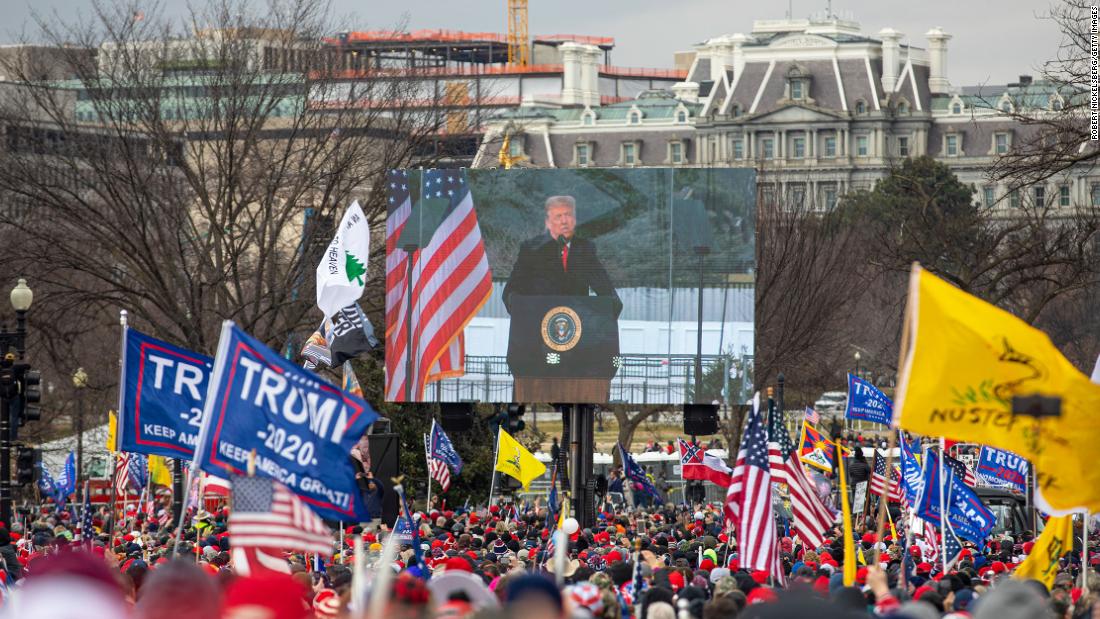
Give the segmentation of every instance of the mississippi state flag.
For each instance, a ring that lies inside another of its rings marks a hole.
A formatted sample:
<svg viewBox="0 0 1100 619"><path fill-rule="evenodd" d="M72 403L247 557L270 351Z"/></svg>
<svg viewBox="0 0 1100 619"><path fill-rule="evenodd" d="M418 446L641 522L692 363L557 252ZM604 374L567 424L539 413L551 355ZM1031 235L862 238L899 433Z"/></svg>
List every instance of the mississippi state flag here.
<svg viewBox="0 0 1100 619"><path fill-rule="evenodd" d="M710 481L722 487L728 487L731 482L732 470L718 457L707 453L698 445L690 445L680 437L678 441L680 455L682 479L687 480L699 480Z"/></svg>

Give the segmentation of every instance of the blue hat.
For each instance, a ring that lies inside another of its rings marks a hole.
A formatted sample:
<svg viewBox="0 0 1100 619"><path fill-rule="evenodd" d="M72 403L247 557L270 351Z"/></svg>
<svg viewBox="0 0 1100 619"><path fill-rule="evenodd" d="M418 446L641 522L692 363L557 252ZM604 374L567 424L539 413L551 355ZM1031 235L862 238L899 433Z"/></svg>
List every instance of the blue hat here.
<svg viewBox="0 0 1100 619"><path fill-rule="evenodd" d="M540 574L525 574L507 584L505 599L506 604L511 604L515 602L533 597L541 596L554 605L559 613L564 609L561 594L554 581Z"/></svg>

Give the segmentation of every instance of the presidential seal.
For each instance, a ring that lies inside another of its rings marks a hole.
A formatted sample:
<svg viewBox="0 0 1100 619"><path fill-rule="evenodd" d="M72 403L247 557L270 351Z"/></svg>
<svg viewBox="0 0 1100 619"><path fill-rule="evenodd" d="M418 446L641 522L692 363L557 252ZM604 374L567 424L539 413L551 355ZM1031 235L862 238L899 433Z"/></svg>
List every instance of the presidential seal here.
<svg viewBox="0 0 1100 619"><path fill-rule="evenodd" d="M576 346L580 339L582 332L582 325L579 317L573 309L565 306L559 306L551 309L545 314L541 324L542 339L545 345L555 351L562 352L570 350Z"/></svg>

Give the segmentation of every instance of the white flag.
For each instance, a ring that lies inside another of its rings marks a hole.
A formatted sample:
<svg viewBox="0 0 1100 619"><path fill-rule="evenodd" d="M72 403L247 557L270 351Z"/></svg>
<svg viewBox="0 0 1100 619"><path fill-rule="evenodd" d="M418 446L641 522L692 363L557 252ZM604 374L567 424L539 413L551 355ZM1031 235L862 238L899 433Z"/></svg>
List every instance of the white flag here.
<svg viewBox="0 0 1100 619"><path fill-rule="evenodd" d="M370 235L368 222L359 204L356 200L347 208L334 238L330 244L316 270L317 305L328 319L343 308L357 301L362 295L366 283L369 252Z"/></svg>

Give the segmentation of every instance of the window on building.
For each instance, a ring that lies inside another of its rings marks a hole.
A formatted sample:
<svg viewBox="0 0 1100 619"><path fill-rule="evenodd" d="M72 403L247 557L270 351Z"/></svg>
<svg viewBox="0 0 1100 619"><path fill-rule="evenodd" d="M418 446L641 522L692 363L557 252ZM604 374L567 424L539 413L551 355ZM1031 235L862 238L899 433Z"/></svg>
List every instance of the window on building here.
<svg viewBox="0 0 1100 619"><path fill-rule="evenodd" d="M1063 102L1061 98L1055 97L1051 101L1051 106L1050 104L1051 109L1055 111L1059 111L1063 109Z"/></svg>
<svg viewBox="0 0 1100 619"><path fill-rule="evenodd" d="M622 162L626 165L633 165L637 163L636 144L632 142L627 142L622 144Z"/></svg>
<svg viewBox="0 0 1100 619"><path fill-rule="evenodd" d="M676 141L669 143L669 161L674 164L679 164L683 162L683 143Z"/></svg>
<svg viewBox="0 0 1100 619"><path fill-rule="evenodd" d="M589 165L590 160L589 149L589 144L577 144L575 147L575 157L576 165L583 167Z"/></svg>
<svg viewBox="0 0 1100 619"><path fill-rule="evenodd" d="M866 113L866 103L860 99L856 104L855 110L857 115L862 115Z"/></svg>
<svg viewBox="0 0 1100 619"><path fill-rule="evenodd" d="M837 190L835 185L825 185L822 190L822 204L825 209L830 211L835 208L837 201Z"/></svg>
<svg viewBox="0 0 1100 619"><path fill-rule="evenodd" d="M898 156L903 157L909 157L909 137L905 136L898 136L897 139L897 152Z"/></svg>
<svg viewBox="0 0 1100 619"><path fill-rule="evenodd" d="M805 137L797 136L792 139L792 149L793 157L797 159L805 158Z"/></svg>
<svg viewBox="0 0 1100 619"><path fill-rule="evenodd" d="M992 207L995 202L995 191L993 186L984 186L983 189L983 205L986 207Z"/></svg>
<svg viewBox="0 0 1100 619"><path fill-rule="evenodd" d="M641 113L637 111L631 111L628 115L628 124L641 124Z"/></svg>
<svg viewBox="0 0 1100 619"><path fill-rule="evenodd" d="M774 184L763 184L760 188L762 203L766 206L774 206L776 202L776 194Z"/></svg>
<svg viewBox="0 0 1100 619"><path fill-rule="evenodd" d="M1006 133L996 133L994 136L995 150L994 148L996 154L1005 154L1008 150L1008 137Z"/></svg>
<svg viewBox="0 0 1100 619"><path fill-rule="evenodd" d="M962 114L962 107L961 103L956 102L952 104L951 111L952 115L958 115Z"/></svg>
<svg viewBox="0 0 1100 619"><path fill-rule="evenodd" d="M1012 112L1012 106L1011 101L1005 100L1001 102L999 107L1002 112L1007 114Z"/></svg>
<svg viewBox="0 0 1100 619"><path fill-rule="evenodd" d="M804 98L803 81L799 79L795 79L790 81L790 98L793 100L800 100Z"/></svg>
<svg viewBox="0 0 1100 619"><path fill-rule="evenodd" d="M733 106L732 113L733 117L736 118L742 115L742 109L740 105L739 104Z"/></svg>
<svg viewBox="0 0 1100 619"><path fill-rule="evenodd" d="M898 115L909 115L909 107L906 101L901 101L897 107L897 111Z"/></svg>
<svg viewBox="0 0 1100 619"><path fill-rule="evenodd" d="M595 119L594 114L588 113L583 116L583 125L587 126L591 126L595 124Z"/></svg>
<svg viewBox="0 0 1100 619"><path fill-rule="evenodd" d="M1032 187L1032 193L1033 203L1035 207L1040 208L1044 207L1046 205L1045 186L1041 185L1036 185Z"/></svg>
<svg viewBox="0 0 1100 619"><path fill-rule="evenodd" d="M947 156L958 156L958 135L947 135L945 138L945 151Z"/></svg>
<svg viewBox="0 0 1100 619"><path fill-rule="evenodd" d="M1020 195L1018 190L1012 190L1009 194L1009 206L1013 209L1020 209Z"/></svg>
<svg viewBox="0 0 1100 619"><path fill-rule="evenodd" d="M836 157L836 148L837 140L835 136L830 135L824 138L824 149L823 147L824 157Z"/></svg>
<svg viewBox="0 0 1100 619"><path fill-rule="evenodd" d="M791 184L789 194L791 202L791 206L796 207L800 207L804 205L805 199L805 187L802 183Z"/></svg>
<svg viewBox="0 0 1100 619"><path fill-rule="evenodd" d="M687 123L687 112L683 110L679 110L676 115L676 123Z"/></svg>
<svg viewBox="0 0 1100 619"><path fill-rule="evenodd" d="M521 157L524 153L524 146L522 137L511 136L509 140L509 157Z"/></svg>
<svg viewBox="0 0 1100 619"><path fill-rule="evenodd" d="M1070 206L1070 185L1063 185L1059 187L1059 198L1058 202L1060 207L1066 207Z"/></svg>
<svg viewBox="0 0 1100 619"><path fill-rule="evenodd" d="M1100 183L1095 183L1090 186L1090 205L1093 207L1100 207Z"/></svg>
<svg viewBox="0 0 1100 619"><path fill-rule="evenodd" d="M865 135L856 136L856 144L857 156L862 157L868 156L869 152L869 137Z"/></svg>
<svg viewBox="0 0 1100 619"><path fill-rule="evenodd" d="M761 143L762 158L766 159L773 159L775 154L774 151L774 139L769 137L770 138L762 138Z"/></svg>
<svg viewBox="0 0 1100 619"><path fill-rule="evenodd" d="M734 138L732 141L732 146L733 158L736 160L740 160L744 158L744 140L741 138Z"/></svg>

